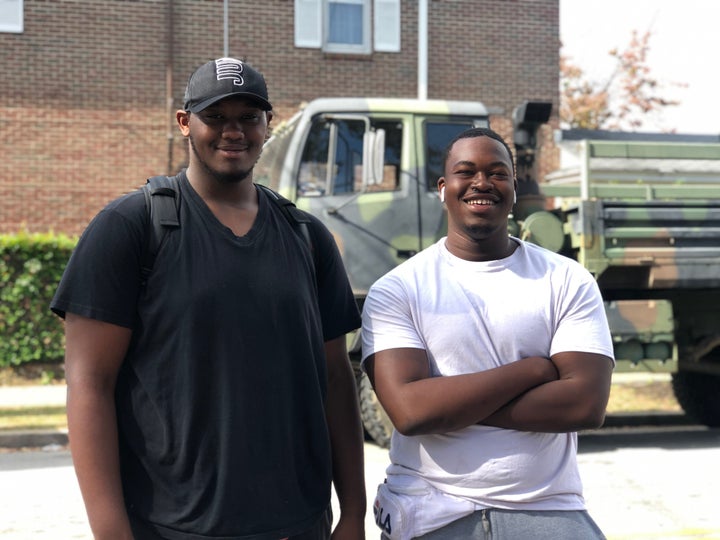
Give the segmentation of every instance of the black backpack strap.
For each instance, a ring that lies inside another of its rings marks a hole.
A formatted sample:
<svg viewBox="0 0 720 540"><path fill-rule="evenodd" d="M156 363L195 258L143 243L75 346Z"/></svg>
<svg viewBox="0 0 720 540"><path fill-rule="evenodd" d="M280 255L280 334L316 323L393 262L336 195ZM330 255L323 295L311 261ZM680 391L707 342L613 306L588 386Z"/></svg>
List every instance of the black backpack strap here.
<svg viewBox="0 0 720 540"><path fill-rule="evenodd" d="M285 216L295 229L300 231L301 236L302 236L311 252L315 266L317 269L316 255L309 228L311 221L305 213L296 207L294 203L289 200L268 187L260 184L256 184L260 189L266 193L269 197L283 212Z"/></svg>
<svg viewBox="0 0 720 540"><path fill-rule="evenodd" d="M141 262L141 278L143 286L152 271L156 257L169 229L180 227L179 214L179 208L180 196L176 177L156 176L148 179L146 184L142 187L144 194L150 225Z"/></svg>

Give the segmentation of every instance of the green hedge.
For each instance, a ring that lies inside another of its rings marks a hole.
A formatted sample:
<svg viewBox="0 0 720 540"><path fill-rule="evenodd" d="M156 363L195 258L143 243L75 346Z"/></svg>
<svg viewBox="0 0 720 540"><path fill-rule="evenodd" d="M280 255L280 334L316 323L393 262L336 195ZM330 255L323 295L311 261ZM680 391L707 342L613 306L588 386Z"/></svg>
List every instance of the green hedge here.
<svg viewBox="0 0 720 540"><path fill-rule="evenodd" d="M62 321L49 310L49 305L69 257L77 242L77 238L71 238L63 235L18 233L14 235L0 235L0 367L15 366L30 362L62 362L64 354L64 335Z"/></svg>

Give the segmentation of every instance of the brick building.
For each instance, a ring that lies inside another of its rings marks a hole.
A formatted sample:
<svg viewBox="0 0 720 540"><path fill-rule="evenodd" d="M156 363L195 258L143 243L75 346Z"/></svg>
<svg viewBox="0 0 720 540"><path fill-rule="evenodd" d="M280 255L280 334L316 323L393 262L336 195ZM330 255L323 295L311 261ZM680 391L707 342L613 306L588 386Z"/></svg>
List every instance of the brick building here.
<svg viewBox="0 0 720 540"><path fill-rule="evenodd" d="M111 199L140 185L150 175L177 171L187 160L187 148L174 123L174 111L181 106L186 77L197 65L223 54L243 58L265 74L278 119L287 118L303 102L321 96L418 97L418 20L421 4L428 7L426 98L482 101L493 112L492 127L510 137L512 109L524 100L552 101L556 111L559 98L559 0L242 0L8 0L0 12L0 139L3 143L0 164L0 233L48 231L79 234L94 214ZM548 127L542 129L541 171L551 170L557 158Z"/></svg>

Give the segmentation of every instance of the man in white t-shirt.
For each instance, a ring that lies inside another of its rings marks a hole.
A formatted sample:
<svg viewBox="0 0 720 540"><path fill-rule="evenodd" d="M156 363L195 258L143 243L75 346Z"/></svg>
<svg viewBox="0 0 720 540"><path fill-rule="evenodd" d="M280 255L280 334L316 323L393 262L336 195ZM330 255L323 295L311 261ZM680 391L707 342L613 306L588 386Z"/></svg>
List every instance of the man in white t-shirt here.
<svg viewBox="0 0 720 540"><path fill-rule="evenodd" d="M386 483L380 486L373 510L384 539L464 539L469 538L575 540L605 538L586 511L576 459L578 430L596 428L603 424L614 364L612 342L599 289L591 274L575 261L508 235L508 217L515 200L516 180L511 150L497 133L484 127L463 131L448 147L438 189L448 211L448 235L375 282L363 307L363 366L394 425Z"/></svg>

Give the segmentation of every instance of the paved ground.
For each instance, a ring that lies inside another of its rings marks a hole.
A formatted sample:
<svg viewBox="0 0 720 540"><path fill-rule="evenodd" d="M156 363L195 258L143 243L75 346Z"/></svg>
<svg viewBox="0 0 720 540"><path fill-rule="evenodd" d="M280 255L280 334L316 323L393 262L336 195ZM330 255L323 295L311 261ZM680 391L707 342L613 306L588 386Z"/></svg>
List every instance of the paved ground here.
<svg viewBox="0 0 720 540"><path fill-rule="evenodd" d="M720 449L720 431L694 426L672 426L658 429L609 429L581 436L579 461L589 509L611 540L650 540L720 539L720 515L716 510L716 495L720 480L720 469L717 465ZM0 450L0 538L11 540L90 539L83 506L66 445L52 441L32 445L40 448L30 451ZM0 407L31 405L56 405L65 403L65 386L0 387ZM387 452L368 442L365 446L365 465L368 494L367 539L378 538L372 515L372 503L377 485L382 481L388 461ZM619 379L636 380L643 375L633 375Z"/></svg>
<svg viewBox="0 0 720 540"><path fill-rule="evenodd" d="M0 407L53 405L60 405L65 403L66 386L57 384L59 385L19 386L0 386Z"/></svg>
<svg viewBox="0 0 720 540"><path fill-rule="evenodd" d="M579 462L589 509L610 540L657 540L720 539L720 515L717 511L717 487L720 483L720 470L717 465L720 448L720 430L684 427L649 432L635 430L631 433L604 433L581 437ZM0 537L4 540L91 540L83 506L67 449L52 446L39 451L22 451L0 452ZM382 481L388 460L387 452L370 443L365 443L365 473L368 492L367 540L376 540L380 535L372 520L372 501L376 487Z"/></svg>

